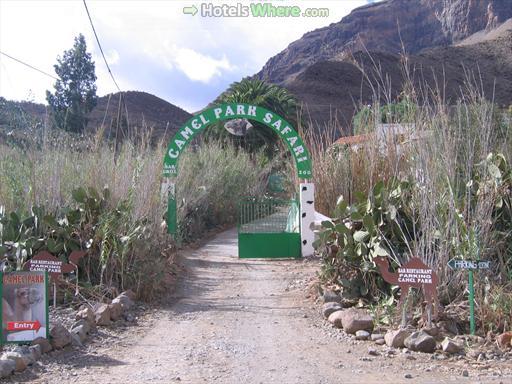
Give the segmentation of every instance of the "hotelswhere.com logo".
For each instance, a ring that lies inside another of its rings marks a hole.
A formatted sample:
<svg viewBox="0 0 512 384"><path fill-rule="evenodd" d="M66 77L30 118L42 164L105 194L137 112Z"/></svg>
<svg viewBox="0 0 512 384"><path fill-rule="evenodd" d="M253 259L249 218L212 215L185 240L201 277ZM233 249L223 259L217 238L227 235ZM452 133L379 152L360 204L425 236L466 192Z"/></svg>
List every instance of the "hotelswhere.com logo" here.
<svg viewBox="0 0 512 384"><path fill-rule="evenodd" d="M183 7L183 13L194 16L198 15L202 17L261 17L291 17L295 18L304 17L329 17L329 8L305 8L298 5L293 5L285 3L280 3L279 0L272 1L252 0L252 1L231 3L223 2L213 2L213 1L194 4Z"/></svg>

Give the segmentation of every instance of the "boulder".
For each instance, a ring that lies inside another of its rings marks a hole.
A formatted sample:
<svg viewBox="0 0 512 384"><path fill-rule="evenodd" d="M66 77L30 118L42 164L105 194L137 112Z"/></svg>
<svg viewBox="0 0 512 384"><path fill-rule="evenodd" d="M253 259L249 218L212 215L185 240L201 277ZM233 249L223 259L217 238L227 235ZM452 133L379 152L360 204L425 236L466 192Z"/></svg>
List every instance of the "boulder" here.
<svg viewBox="0 0 512 384"><path fill-rule="evenodd" d="M406 345L404 343L405 339L411 335L411 332L407 330L403 329L400 329L396 330L388 330L384 337L386 345L389 347L396 348L402 348Z"/></svg>
<svg viewBox="0 0 512 384"><path fill-rule="evenodd" d="M339 303L341 302L341 296L336 293L335 291L326 289L328 290L325 290L322 296L324 303L334 302Z"/></svg>
<svg viewBox="0 0 512 384"><path fill-rule="evenodd" d="M134 304L134 302L129 296L124 293L122 293L113 300L112 299L112 304L119 303L121 306L123 311L129 310Z"/></svg>
<svg viewBox="0 0 512 384"><path fill-rule="evenodd" d="M9 376L13 373L16 368L16 363L14 360L10 359L0 359L0 378L5 378Z"/></svg>
<svg viewBox="0 0 512 384"><path fill-rule="evenodd" d="M404 341L404 345L410 350L420 352L429 353L433 353L436 349L436 342L434 338L427 333L423 331L419 331L413 333L408 337Z"/></svg>
<svg viewBox="0 0 512 384"><path fill-rule="evenodd" d="M6 352L2 355L1 360L10 360L14 362L15 366L14 370L17 372L21 372L25 370L29 364L30 360L27 356L22 353L15 351L9 351L11 352Z"/></svg>
<svg viewBox="0 0 512 384"><path fill-rule="evenodd" d="M372 333L371 336L371 340L374 341L375 341L379 340L384 339L384 335L380 333Z"/></svg>
<svg viewBox="0 0 512 384"><path fill-rule="evenodd" d="M357 331L362 330L372 332L374 325L372 316L365 310L363 309L350 308L342 311L341 320L344 331L350 334L355 334Z"/></svg>
<svg viewBox="0 0 512 384"><path fill-rule="evenodd" d="M71 333L71 345L75 347L83 347L83 344L81 340L80 339L79 335L75 333Z"/></svg>
<svg viewBox="0 0 512 384"><path fill-rule="evenodd" d="M90 325L85 319L83 319L76 321L70 328L70 330L74 329L78 327L82 327L86 334L89 334L91 330L91 326Z"/></svg>
<svg viewBox="0 0 512 384"><path fill-rule="evenodd" d="M460 344L457 343L453 340L447 337L442 341L441 345L443 352L445 352L451 354L455 354L461 352L463 348Z"/></svg>
<svg viewBox="0 0 512 384"><path fill-rule="evenodd" d="M120 319L123 313L123 309L122 304L118 301L114 302L114 301L109 305L110 313L110 317L112 321L116 321Z"/></svg>
<svg viewBox="0 0 512 384"><path fill-rule="evenodd" d="M34 361L36 361L40 359L42 355L42 349L41 345L37 344L33 345L32 344L29 348L29 351Z"/></svg>
<svg viewBox="0 0 512 384"><path fill-rule="evenodd" d="M75 317L76 320L85 320L89 325L92 329L96 326L95 317L94 311L88 306L83 306L77 313Z"/></svg>
<svg viewBox="0 0 512 384"><path fill-rule="evenodd" d="M71 343L71 334L62 324L58 323L51 328L50 332L51 340L51 344L54 349L59 349L63 348Z"/></svg>
<svg viewBox="0 0 512 384"><path fill-rule="evenodd" d="M330 315L334 312L341 310L342 308L340 304L336 302L328 302L323 305L322 310L323 315L325 318L329 318Z"/></svg>
<svg viewBox="0 0 512 384"><path fill-rule="evenodd" d="M94 309L95 321L96 325L103 326L110 325L111 321L110 310L110 308L108 304L100 304Z"/></svg>
<svg viewBox="0 0 512 384"><path fill-rule="evenodd" d="M506 349L511 347L512 345L512 332L506 332L496 337L496 342L501 349Z"/></svg>
<svg viewBox="0 0 512 384"><path fill-rule="evenodd" d="M334 312L328 317L328 321L333 324L336 328L342 328L342 320L343 310L339 310L339 311Z"/></svg>
<svg viewBox="0 0 512 384"><path fill-rule="evenodd" d="M137 300L136 299L136 295L135 292L134 292L130 289L129 289L125 291L120 294L128 297L133 301Z"/></svg>
<svg viewBox="0 0 512 384"><path fill-rule="evenodd" d="M73 335L79 336L78 337L81 343L87 338L88 331L87 330L87 326L83 324L81 325L79 325L71 329L70 332Z"/></svg>
<svg viewBox="0 0 512 384"><path fill-rule="evenodd" d="M355 332L355 336L356 340L368 340L370 337L370 333L364 330L357 330L359 331Z"/></svg>
<svg viewBox="0 0 512 384"><path fill-rule="evenodd" d="M52 350L52 346L48 339L41 337L37 337L39 338L34 339L31 344L34 345L40 345L42 354L43 353L47 353L51 351Z"/></svg>

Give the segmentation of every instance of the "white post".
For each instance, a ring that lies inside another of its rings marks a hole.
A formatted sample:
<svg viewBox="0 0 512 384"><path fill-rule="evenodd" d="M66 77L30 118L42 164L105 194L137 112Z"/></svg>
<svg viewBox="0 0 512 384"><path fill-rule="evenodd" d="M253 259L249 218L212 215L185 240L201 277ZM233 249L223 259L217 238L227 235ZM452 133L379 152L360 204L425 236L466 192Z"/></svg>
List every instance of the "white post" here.
<svg viewBox="0 0 512 384"><path fill-rule="evenodd" d="M314 195L314 183L300 183L300 205L301 213L300 211L301 223L301 239L302 255L303 257L312 256L314 252L313 244L314 240L314 233L312 226L315 220Z"/></svg>

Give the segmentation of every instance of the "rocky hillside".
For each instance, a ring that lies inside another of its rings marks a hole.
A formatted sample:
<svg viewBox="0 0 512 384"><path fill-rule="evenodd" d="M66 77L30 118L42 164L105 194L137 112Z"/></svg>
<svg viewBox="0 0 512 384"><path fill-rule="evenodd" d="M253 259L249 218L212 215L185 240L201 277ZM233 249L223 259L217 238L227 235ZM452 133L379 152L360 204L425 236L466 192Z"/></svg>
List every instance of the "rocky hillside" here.
<svg viewBox="0 0 512 384"><path fill-rule="evenodd" d="M119 104L119 93L104 96L98 99L98 103L89 116L88 128L95 129L101 125L105 117L105 127L115 126L117 121L118 115L120 112L122 117L121 122L126 115L129 126L140 131L140 129L152 129L156 135L167 134L175 132L187 119L191 117L191 114L176 106L156 96L145 92L133 91L123 92L124 106Z"/></svg>
<svg viewBox="0 0 512 384"><path fill-rule="evenodd" d="M403 63L400 55L392 53L374 52L365 53L357 52L351 60L318 62L308 67L295 78L286 83L287 88L304 102L309 116L320 128L329 121L335 119L345 130L346 134L350 133L351 120L358 105L372 103L372 89L359 68L364 67L373 85L377 84L377 78L381 76L388 79L391 90L391 97L395 98L401 90L404 79ZM474 75L487 97L497 103L506 106L512 104L512 30L507 30L493 40L487 40L476 44L444 47L431 49L409 57L409 66L413 79L418 86L428 84L432 87L437 83L444 86L444 92L447 103L455 102L464 86L468 76Z"/></svg>
<svg viewBox="0 0 512 384"><path fill-rule="evenodd" d="M192 115L176 106L160 98L145 92L129 91L123 93L124 103L120 105L119 93L104 96L99 98L96 106L89 115L88 130L95 131L103 122L107 133L113 135L109 130L117 126L117 120L121 122L120 126L124 126L126 120L131 131L136 133L142 130L152 130L155 136L159 137L165 133L172 134ZM37 121L43 121L47 114L46 105L29 102L14 102L0 98L0 126L19 128ZM127 132L125 128L123 134Z"/></svg>
<svg viewBox="0 0 512 384"><path fill-rule="evenodd" d="M306 34L300 39L292 43L283 51L269 60L257 76L262 79L276 83L287 83L310 66L320 61L343 60L352 52L364 50L386 52L395 54L402 51L402 42L405 52L415 54L427 48L451 45L479 31L493 29L512 16L512 2L508 0L388 0L358 8L339 22Z"/></svg>

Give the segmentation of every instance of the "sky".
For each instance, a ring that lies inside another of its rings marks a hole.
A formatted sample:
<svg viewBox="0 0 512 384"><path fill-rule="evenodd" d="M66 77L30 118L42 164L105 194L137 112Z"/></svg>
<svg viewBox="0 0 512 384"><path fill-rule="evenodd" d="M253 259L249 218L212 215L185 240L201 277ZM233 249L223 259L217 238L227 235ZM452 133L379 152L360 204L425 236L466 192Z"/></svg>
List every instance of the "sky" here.
<svg viewBox="0 0 512 384"><path fill-rule="evenodd" d="M259 71L268 60L307 32L339 21L353 9L374 1L366 0L214 0L205 1L189 0L87 0L87 5L108 63L122 91L134 90L149 92L190 112L198 111L213 100L232 83ZM92 54L96 67L98 96L117 91L109 75L92 31L82 0L0 0L0 51L32 65L55 76L53 67L58 56L72 47L74 38L80 33L85 35L88 51ZM45 90L53 90L54 79L26 67L0 54L0 96L13 100L26 100L45 103ZM275 6L299 6L302 13L308 8L329 8L329 17L207 17L199 11L196 15L184 14L184 7L196 6L199 10L203 7L241 4L243 6L266 1Z"/></svg>

